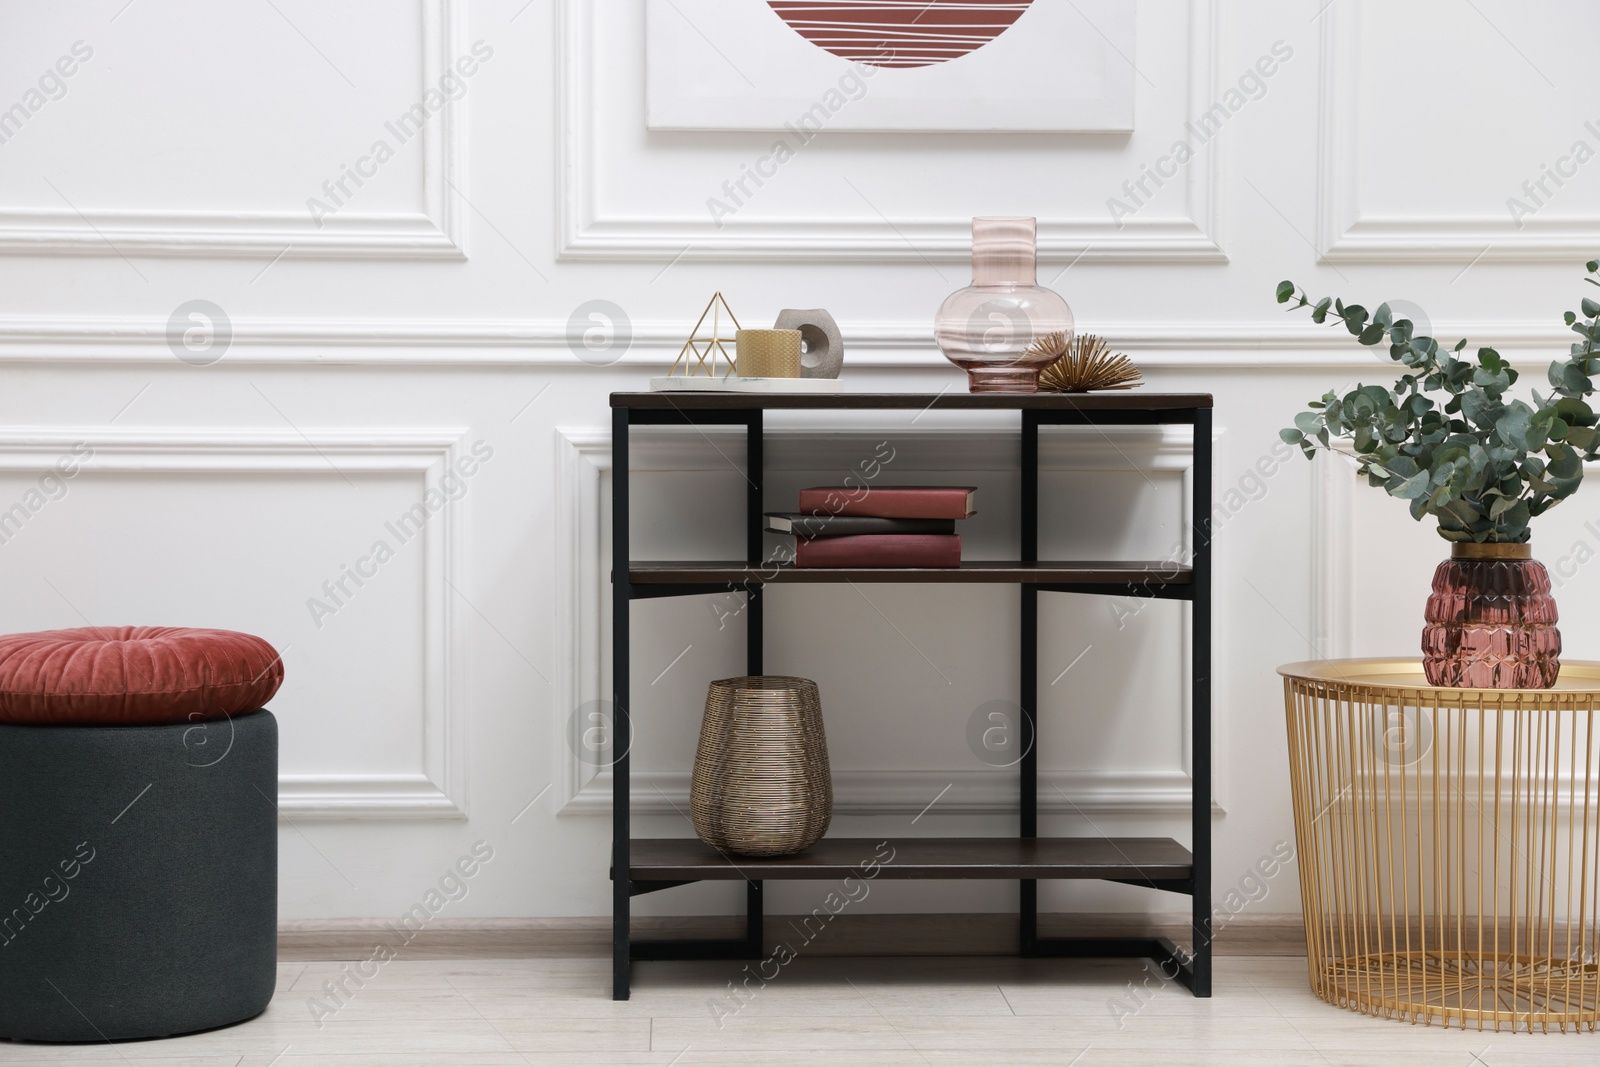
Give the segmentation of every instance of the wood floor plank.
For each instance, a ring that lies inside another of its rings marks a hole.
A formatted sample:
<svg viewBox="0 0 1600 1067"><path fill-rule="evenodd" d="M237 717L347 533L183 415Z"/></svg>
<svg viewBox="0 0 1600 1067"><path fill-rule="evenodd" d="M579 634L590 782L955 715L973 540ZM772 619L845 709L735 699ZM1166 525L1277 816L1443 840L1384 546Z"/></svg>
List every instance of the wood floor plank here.
<svg viewBox="0 0 1600 1067"><path fill-rule="evenodd" d="M1303 958L1237 957L1217 960L1217 996L1200 1001L1172 983L1144 982L1149 970L1139 961L1052 961L931 957L914 959L799 959L733 1011L712 1010L744 962L664 963L636 967L635 996L625 1003L610 1000L607 961L591 959L395 961L350 993L340 1010L317 1025L306 1006L324 982L348 974L347 964L325 961L286 964L278 973L282 991L262 1016L235 1027L175 1039L73 1046L0 1043L0 1067L53 1067L68 1064L168 1067L744 1067L756 1061L767 1067L945 1067L1128 1067L1162 1061L1194 1067L1358 1067L1399 1062L1407 1067L1470 1067L1476 1055L1493 1067L1592 1067L1600 1034L1536 1035L1449 1030L1366 1017L1328 1005L1310 994Z"/></svg>

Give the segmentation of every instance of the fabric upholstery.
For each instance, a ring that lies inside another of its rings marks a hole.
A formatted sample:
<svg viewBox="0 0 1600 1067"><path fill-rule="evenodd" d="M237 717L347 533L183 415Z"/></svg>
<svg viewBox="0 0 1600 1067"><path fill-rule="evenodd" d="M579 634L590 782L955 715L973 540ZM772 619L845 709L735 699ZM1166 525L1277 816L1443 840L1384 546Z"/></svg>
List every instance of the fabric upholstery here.
<svg viewBox="0 0 1600 1067"><path fill-rule="evenodd" d="M0 722L21 724L120 725L204 722L263 707L283 682L283 666L275 649L262 638L232 631L165 627L87 627L0 636Z"/></svg>
<svg viewBox="0 0 1600 1067"><path fill-rule="evenodd" d="M0 1038L90 1042L180 1034L239 1022L265 1010L275 986L277 885L277 725L270 712L258 711L219 721L154 726L72 727L0 724L0 918ZM103 1049L96 1060L117 1060Z"/></svg>

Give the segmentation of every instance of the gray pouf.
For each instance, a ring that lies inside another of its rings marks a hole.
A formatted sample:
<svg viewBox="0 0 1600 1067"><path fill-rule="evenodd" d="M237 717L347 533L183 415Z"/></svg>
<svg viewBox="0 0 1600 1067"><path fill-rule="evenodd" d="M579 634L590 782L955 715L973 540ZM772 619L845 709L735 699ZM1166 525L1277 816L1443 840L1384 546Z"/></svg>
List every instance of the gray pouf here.
<svg viewBox="0 0 1600 1067"><path fill-rule="evenodd" d="M270 711L259 711L204 723L146 726L44 726L0 724L0 1038L52 1041L98 1041L175 1035L240 1022L264 1011L274 992L276 964L277 860L277 724Z"/></svg>

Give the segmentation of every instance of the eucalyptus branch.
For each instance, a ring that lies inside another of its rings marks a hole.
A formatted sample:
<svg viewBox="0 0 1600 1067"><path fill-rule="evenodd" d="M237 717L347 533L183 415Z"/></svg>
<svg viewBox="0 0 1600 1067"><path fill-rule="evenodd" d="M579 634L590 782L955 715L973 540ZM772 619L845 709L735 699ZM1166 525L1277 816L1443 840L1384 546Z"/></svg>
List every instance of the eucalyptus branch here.
<svg viewBox="0 0 1600 1067"><path fill-rule="evenodd" d="M1550 363L1547 376L1554 393L1548 399L1533 391L1532 404L1507 394L1520 375L1493 348L1478 348L1475 361L1462 358L1465 338L1447 350L1383 304L1373 312L1328 296L1314 301L1301 289L1287 280L1277 287L1277 301L1293 310L1309 309L1314 323L1338 322L1364 347L1388 342L1390 358L1402 368L1392 388L1360 384L1342 396L1330 392L1295 418L1295 426L1280 432L1284 440L1299 446L1308 458L1323 450L1354 457L1371 484L1409 502L1413 518L1436 517L1441 536L1453 541L1518 542L1529 539L1529 521L1572 494L1582 481L1584 461L1600 458L1600 419L1587 402L1597 389L1593 375L1600 373L1600 302L1583 298L1580 313L1566 312L1563 320L1582 340L1572 345L1567 358ZM1599 285L1600 261L1590 261L1586 283ZM1349 452L1334 442L1349 442Z"/></svg>

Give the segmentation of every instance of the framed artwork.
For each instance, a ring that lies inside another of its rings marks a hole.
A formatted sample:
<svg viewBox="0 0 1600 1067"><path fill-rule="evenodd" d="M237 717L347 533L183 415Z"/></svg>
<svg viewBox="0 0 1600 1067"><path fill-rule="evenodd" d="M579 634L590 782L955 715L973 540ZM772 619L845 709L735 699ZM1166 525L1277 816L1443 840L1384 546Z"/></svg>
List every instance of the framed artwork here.
<svg viewBox="0 0 1600 1067"><path fill-rule="evenodd" d="M1131 0L859 0L829 3L812 0L646 0L647 125L656 130L792 130L806 137L822 130L889 131L1130 131L1133 125L1135 5Z"/></svg>

